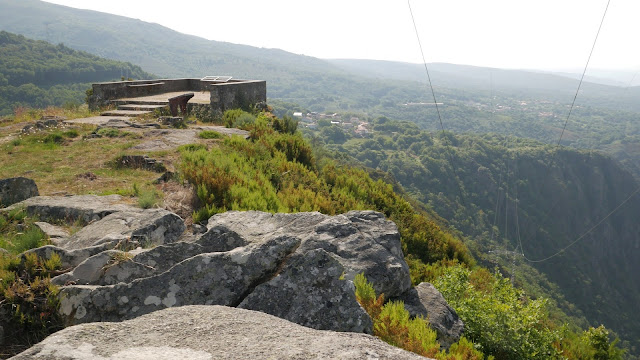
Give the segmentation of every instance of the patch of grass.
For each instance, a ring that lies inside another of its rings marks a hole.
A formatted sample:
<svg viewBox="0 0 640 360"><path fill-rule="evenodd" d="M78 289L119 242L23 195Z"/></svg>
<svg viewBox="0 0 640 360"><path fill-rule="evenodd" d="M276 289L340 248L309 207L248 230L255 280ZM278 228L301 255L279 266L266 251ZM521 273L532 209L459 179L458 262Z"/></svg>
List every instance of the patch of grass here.
<svg viewBox="0 0 640 360"><path fill-rule="evenodd" d="M219 139L223 137L224 136L220 133L215 131L210 130L206 130L199 133L198 136L199 137L203 139Z"/></svg>
<svg viewBox="0 0 640 360"><path fill-rule="evenodd" d="M40 194L45 195L62 192L69 194L99 194L109 192L113 193L123 189L130 189L132 183L147 183L156 179L158 175L150 171L126 169L113 169L105 166L105 160L114 158L118 154L140 143L141 140L126 136L111 138L106 137L90 139L82 138L95 130L95 126L79 126L71 132L63 132L58 130L58 136L49 134L57 132L44 132L28 135L24 135L20 138L0 145L0 178L6 178L18 176L25 176L34 180L38 185ZM78 174L82 174L90 172L96 175L96 179L77 178ZM77 133L77 137L74 141L68 140ZM64 146L57 143L62 142Z"/></svg>
<svg viewBox="0 0 640 360"><path fill-rule="evenodd" d="M138 197L138 204L141 208L146 209L152 208L158 204L162 196L154 189L145 188L147 189L141 189L138 185L134 183L133 188L134 195Z"/></svg>
<svg viewBox="0 0 640 360"><path fill-rule="evenodd" d="M6 250L11 254L18 254L26 250L49 244L50 243L47 237L34 223L35 220L27 216L26 211L21 208L17 208L7 213L0 213L0 247Z"/></svg>
<svg viewBox="0 0 640 360"><path fill-rule="evenodd" d="M120 137L122 132L119 130L115 128L102 128L97 131L98 135L107 137L111 138Z"/></svg>

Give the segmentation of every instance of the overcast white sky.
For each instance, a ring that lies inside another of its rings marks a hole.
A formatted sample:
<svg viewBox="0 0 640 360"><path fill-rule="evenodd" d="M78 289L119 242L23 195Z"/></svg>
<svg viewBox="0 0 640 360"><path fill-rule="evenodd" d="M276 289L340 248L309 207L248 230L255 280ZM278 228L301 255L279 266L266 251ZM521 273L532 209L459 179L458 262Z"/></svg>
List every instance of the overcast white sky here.
<svg viewBox="0 0 640 360"><path fill-rule="evenodd" d="M54 3L126 16L160 24L181 32L215 40L269 48L279 48L290 52L322 58L353 58L391 60L420 63L421 58L408 7L405 0L204 0L159 1L125 0L46 0ZM411 0L412 6L428 62L442 62L508 68L583 70L608 0ZM640 0L612 0L589 68L640 70L640 45L637 38L640 33Z"/></svg>

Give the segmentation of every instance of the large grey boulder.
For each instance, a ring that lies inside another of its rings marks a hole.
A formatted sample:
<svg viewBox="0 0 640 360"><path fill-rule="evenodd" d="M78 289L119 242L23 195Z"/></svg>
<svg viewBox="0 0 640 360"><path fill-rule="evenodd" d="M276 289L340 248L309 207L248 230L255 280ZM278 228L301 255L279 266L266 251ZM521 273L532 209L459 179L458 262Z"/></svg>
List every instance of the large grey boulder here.
<svg viewBox="0 0 640 360"><path fill-rule="evenodd" d="M39 195L38 189L36 183L31 179L20 177L14 177L16 178L0 179L0 208L9 206L35 196Z"/></svg>
<svg viewBox="0 0 640 360"><path fill-rule="evenodd" d="M221 306L186 306L158 311L127 321L116 323L96 323L77 325L55 333L31 348L12 358L16 360L37 359L47 360L62 359L112 360L119 359L152 359L156 360L185 359L203 360L226 359L389 359L405 360L425 358L389 345L378 339L366 334L332 332L310 329L264 313Z"/></svg>
<svg viewBox="0 0 640 360"><path fill-rule="evenodd" d="M104 321L119 321L136 317L154 311L169 307L199 304L209 305L216 304L220 305L237 306L254 287L272 277L283 261L300 243L297 238L280 236L262 243L225 252L199 254L181 262L162 274L135 280L131 282L107 286L78 285L63 287L60 292L61 305L60 310L68 325L76 323Z"/></svg>
<svg viewBox="0 0 640 360"><path fill-rule="evenodd" d="M373 285L377 293L384 293L386 297L397 296L409 290L411 283L408 267L403 256L398 229L394 223L385 219L383 214L372 211L352 211L342 215L330 216L317 213L273 214L255 211L241 212L231 211L216 215L209 219L208 228L212 230L222 226L240 235L247 242L258 243L269 237L285 234L298 237L302 242L296 253L302 254L315 249L322 249L334 255L344 268L344 278L352 281L357 273L364 273ZM202 236L207 236L208 232Z"/></svg>
<svg viewBox="0 0 640 360"><path fill-rule="evenodd" d="M404 301L405 307L412 317L421 316L429 321L430 325L437 333L438 340L443 348L448 349L451 345L459 340L464 331L464 324L455 311L448 304L440 292L431 283L423 282L397 299Z"/></svg>
<svg viewBox="0 0 640 360"><path fill-rule="evenodd" d="M371 318L357 302L353 283L341 278L344 268L333 256L321 249L316 249L294 257L288 263L284 271L271 280L258 286L238 307L261 311L299 324L317 329L328 329L336 331L344 331L372 333L373 325Z"/></svg>
<svg viewBox="0 0 640 360"><path fill-rule="evenodd" d="M128 245L135 247L140 246L145 247L175 242L185 230L184 221L177 215L163 209L130 209L125 211L118 211L88 225L66 240L56 243L60 247L68 249L79 249L99 245L115 236L127 238L132 243Z"/></svg>

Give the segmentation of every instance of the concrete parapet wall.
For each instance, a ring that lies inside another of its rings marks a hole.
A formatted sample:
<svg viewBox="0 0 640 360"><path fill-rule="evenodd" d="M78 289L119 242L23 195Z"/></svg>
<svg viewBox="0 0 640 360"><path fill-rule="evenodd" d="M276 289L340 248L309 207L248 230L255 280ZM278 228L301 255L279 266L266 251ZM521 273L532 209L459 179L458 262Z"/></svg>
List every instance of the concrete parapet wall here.
<svg viewBox="0 0 640 360"><path fill-rule="evenodd" d="M213 109L223 112L230 109L239 108L247 108L251 105L261 102L266 102L266 81L260 80L244 80L242 81L211 84L208 89L211 95L211 105Z"/></svg>
<svg viewBox="0 0 640 360"><path fill-rule="evenodd" d="M199 79L183 78L185 79L164 79L97 83L92 85L93 94L89 97L89 106L92 110L108 105L112 100L124 98L140 97L164 93L185 91L186 92L211 91L211 104L213 109L222 111L237 107L243 107L266 100L266 82L259 80L249 80L233 79L227 82L209 81L203 81Z"/></svg>

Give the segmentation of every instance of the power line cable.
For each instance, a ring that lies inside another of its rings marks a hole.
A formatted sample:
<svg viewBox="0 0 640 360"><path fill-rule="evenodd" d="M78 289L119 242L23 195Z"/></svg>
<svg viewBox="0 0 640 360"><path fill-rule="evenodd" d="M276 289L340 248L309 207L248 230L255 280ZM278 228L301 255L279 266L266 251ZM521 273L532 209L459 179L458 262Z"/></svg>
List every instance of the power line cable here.
<svg viewBox="0 0 640 360"><path fill-rule="evenodd" d="M466 207L466 203L464 197L461 182L457 174L456 168L452 154L451 149L451 145L445 131L441 115L438 104L436 98L435 93L428 68L419 34L415 20L415 18L411 7L410 0L408 0L408 5L414 28L420 50L429 85L437 113L439 121L442 131L443 137L445 141L447 151L449 158L450 164L455 177L457 183L460 196L463 206Z"/></svg>
<svg viewBox="0 0 640 360"><path fill-rule="evenodd" d="M585 76L588 66L596 45L598 37L602 28L610 2L612 0L608 0L605 10L603 15L590 52L580 80L573 100L562 131L559 139L557 145L559 147L573 109L579 92Z"/></svg>
<svg viewBox="0 0 640 360"><path fill-rule="evenodd" d="M538 260L532 260L528 258L522 253L524 258L528 261L534 263L538 263L546 261L559 255L586 237L590 233L594 230L607 219L611 216L637 194L640 193L640 186L634 192L615 208L588 230L572 242L552 255Z"/></svg>
<svg viewBox="0 0 640 360"><path fill-rule="evenodd" d="M552 170L560 145L561 141L574 107L582 84L592 56L608 10L611 0L608 0L602 17L586 63L584 68L577 88L561 133L552 156L549 166L550 170ZM580 237L565 248L562 249L553 255L544 259L534 261L527 259L524 253L524 249L521 245L520 247L524 258L531 262L541 262L552 258L563 252L581 239L596 227L594 227ZM546 187L546 183L550 177L545 177L543 189ZM596 224L598 225L611 215L609 215ZM614 212L623 204L631 198L626 200L610 214ZM559 203L557 202L550 208L553 209ZM632 194L632 196L637 192L637 191Z"/></svg>

